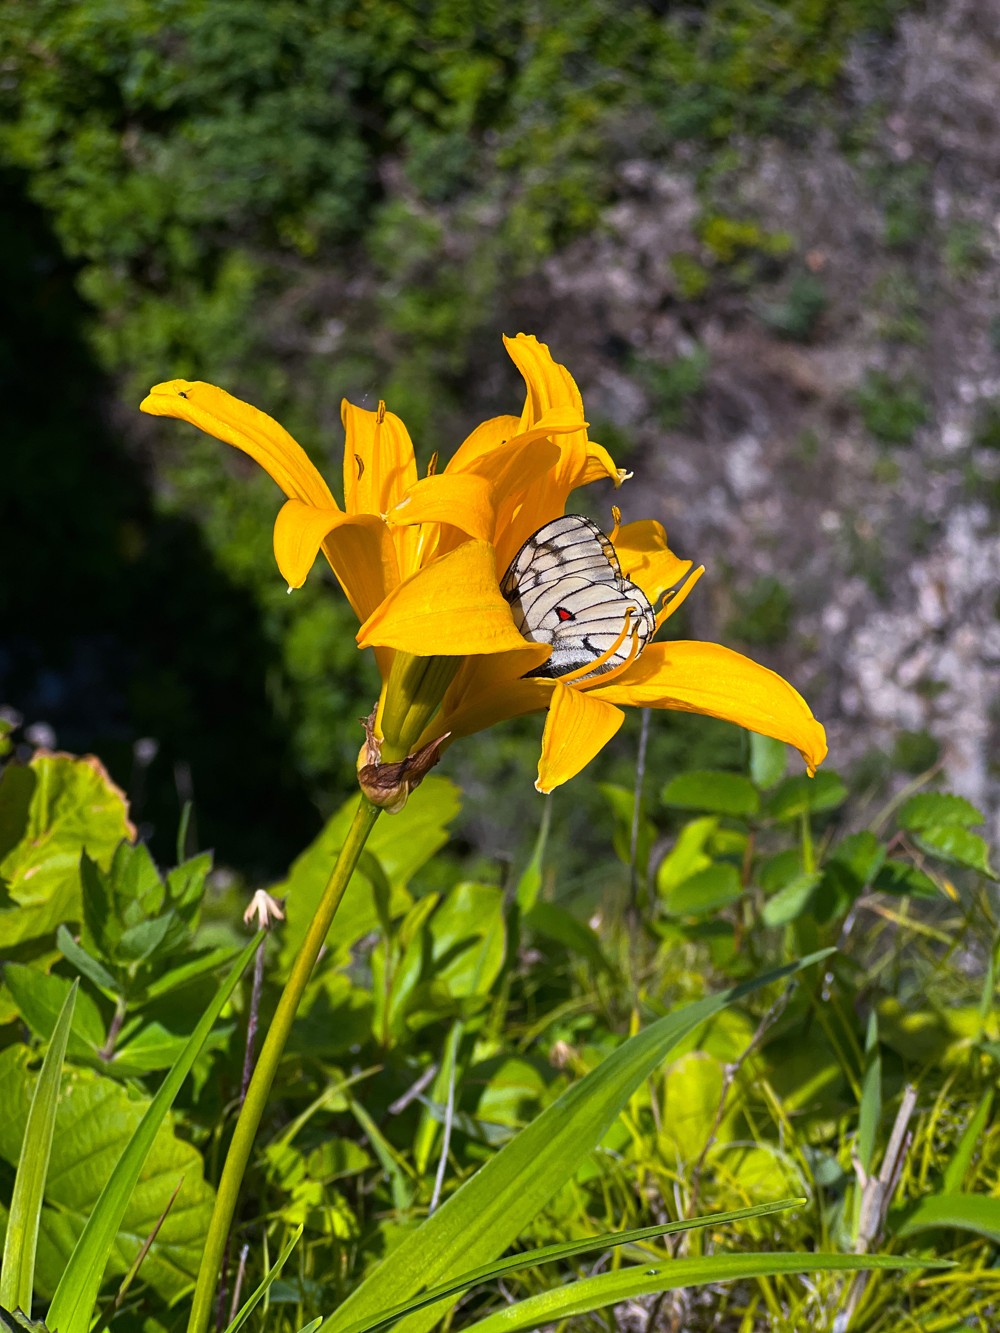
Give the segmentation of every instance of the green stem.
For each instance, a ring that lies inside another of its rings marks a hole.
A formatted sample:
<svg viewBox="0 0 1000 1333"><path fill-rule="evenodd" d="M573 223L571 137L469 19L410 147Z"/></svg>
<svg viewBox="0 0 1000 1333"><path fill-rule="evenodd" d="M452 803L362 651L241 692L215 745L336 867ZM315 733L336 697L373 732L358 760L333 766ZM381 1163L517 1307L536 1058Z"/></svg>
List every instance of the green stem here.
<svg viewBox="0 0 1000 1333"><path fill-rule="evenodd" d="M272 1083L299 1005L319 953L369 835L381 811L363 796L312 921L301 945L267 1033L240 1112L226 1158L205 1243L188 1326L188 1333L206 1333L212 1316L218 1276L241 1185Z"/></svg>

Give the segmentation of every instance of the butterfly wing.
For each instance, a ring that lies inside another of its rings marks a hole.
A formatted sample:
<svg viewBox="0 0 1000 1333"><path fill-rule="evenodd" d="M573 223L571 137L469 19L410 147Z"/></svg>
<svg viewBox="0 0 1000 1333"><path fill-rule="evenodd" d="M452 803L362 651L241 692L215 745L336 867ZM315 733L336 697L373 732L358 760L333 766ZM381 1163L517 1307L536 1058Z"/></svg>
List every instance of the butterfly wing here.
<svg viewBox="0 0 1000 1333"><path fill-rule="evenodd" d="M623 576L612 542L596 525L582 515L566 515L542 527L521 547L501 581L501 591L510 604L520 633L531 641L552 644L552 656L533 675L552 678L583 668L610 651L623 631L627 609L631 609L630 627L638 636L639 651L655 630L655 615L643 591ZM631 648L631 634L612 655L589 675L603 674L626 661Z"/></svg>

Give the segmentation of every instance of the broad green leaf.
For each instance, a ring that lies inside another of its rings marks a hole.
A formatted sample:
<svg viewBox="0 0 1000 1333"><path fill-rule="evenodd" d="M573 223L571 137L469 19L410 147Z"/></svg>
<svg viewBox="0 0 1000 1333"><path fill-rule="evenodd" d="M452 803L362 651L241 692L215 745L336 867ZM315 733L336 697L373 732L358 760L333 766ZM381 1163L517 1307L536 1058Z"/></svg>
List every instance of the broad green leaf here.
<svg viewBox="0 0 1000 1333"><path fill-rule="evenodd" d="M434 980L446 986L454 998L488 994L503 965L506 946L503 891L495 887L463 881L449 892L429 921L432 946L432 969Z"/></svg>
<svg viewBox="0 0 1000 1333"><path fill-rule="evenodd" d="M748 733L750 745L750 775L753 782L760 789L767 790L775 786L784 776L787 768L788 746L784 743L757 733Z"/></svg>
<svg viewBox="0 0 1000 1333"><path fill-rule="evenodd" d="M910 797L896 813L896 822L900 828L911 831L951 825L965 828L984 823L984 814L963 797L948 793L924 792Z"/></svg>
<svg viewBox="0 0 1000 1333"><path fill-rule="evenodd" d="M750 817L758 812L760 803L758 792L750 780L739 774L723 771L689 771L677 775L663 788L662 799L665 804L675 807L737 817Z"/></svg>
<svg viewBox="0 0 1000 1333"><path fill-rule="evenodd" d="M972 869L992 879L997 879L996 873L990 864L988 845L983 838L956 824L937 827L927 827L912 836L922 850L939 859L955 865Z"/></svg>
<svg viewBox="0 0 1000 1333"><path fill-rule="evenodd" d="M787 1210L807 1202L802 1198L790 1198L764 1204L619 1232L613 1232L539 1247L463 1272L454 1280L435 1287L416 1298L388 1308L378 1316L352 1324L345 1333L371 1333L429 1305L523 1269L628 1245L633 1246L665 1236L708 1227L717 1228L731 1222L751 1219Z"/></svg>
<svg viewBox="0 0 1000 1333"><path fill-rule="evenodd" d="M717 911L739 900L744 892L739 872L735 866L727 862L720 862L708 866L692 875L674 888L665 897L665 908L673 916L703 916Z"/></svg>
<svg viewBox="0 0 1000 1333"><path fill-rule="evenodd" d="M798 776L784 780L768 797L764 806L764 814L770 819L782 822L800 818L804 814L823 812L839 807L847 797L847 789L838 774L821 769L813 778Z"/></svg>
<svg viewBox="0 0 1000 1333"><path fill-rule="evenodd" d="M0 1305L11 1310L19 1309L26 1317L31 1314L39 1224L56 1122L60 1080L79 984L74 980L61 1009L32 1094L19 1151L0 1271ZM13 1113L8 1101L4 1112L5 1118Z"/></svg>
<svg viewBox="0 0 1000 1333"><path fill-rule="evenodd" d="M59 1016L75 983L61 977L47 974L35 968L9 962L4 969L4 979L17 1005L23 1020L35 1035L45 1040L52 1036ZM104 1024L96 1004L84 991L77 995L68 1047L71 1056L93 1058L105 1043L106 1035Z"/></svg>
<svg viewBox="0 0 1000 1333"><path fill-rule="evenodd" d="M853 878L857 893L869 885L885 861L886 851L885 845L870 831L864 830L844 837L835 847L828 858L827 867L835 865Z"/></svg>
<svg viewBox="0 0 1000 1333"><path fill-rule="evenodd" d="M14 944L51 933L60 924L81 919L80 855L84 848L101 866L109 864L115 845L136 835L128 818L126 800L96 759L37 753L27 765L9 763L0 776L0 949L7 951Z"/></svg>
<svg viewBox="0 0 1000 1333"><path fill-rule="evenodd" d="M682 1166L694 1163L706 1147L709 1135L714 1133L714 1142L722 1142L732 1136L724 1121L717 1126L714 1121L722 1099L724 1072L721 1062L700 1051L694 1051L675 1061L663 1077L661 1084L661 1100L662 1131L659 1137L660 1144L669 1146L675 1156L675 1164Z"/></svg>
<svg viewBox="0 0 1000 1333"><path fill-rule="evenodd" d="M453 1277L471 1265L488 1263L504 1251L601 1141L624 1105L677 1042L725 1006L764 985L788 977L824 956L825 952L669 1014L627 1040L586 1077L571 1087L455 1192L425 1223L409 1234L324 1323L325 1333L338 1333L385 1310L387 1292L404 1300L424 1287ZM433 1327L444 1311L433 1307L400 1323L399 1329L409 1333Z"/></svg>
<svg viewBox="0 0 1000 1333"><path fill-rule="evenodd" d="M811 905L815 891L821 877L818 873L812 873L803 871L765 902L761 915L763 923L769 927L779 927L798 919Z"/></svg>
<svg viewBox="0 0 1000 1333"><path fill-rule="evenodd" d="M706 844L718 827L718 818L710 816L691 821L680 830L674 845L659 864L656 875L657 888L661 897L666 896L683 881L712 863L712 858L705 850Z"/></svg>
<svg viewBox="0 0 1000 1333"><path fill-rule="evenodd" d="M1000 1198L980 1194L957 1193L932 1195L919 1200L894 1233L901 1238L931 1228L952 1228L977 1233L995 1244L1000 1244Z"/></svg>
<svg viewBox="0 0 1000 1333"><path fill-rule="evenodd" d="M39 1236L36 1288L43 1296L52 1294L116 1161L139 1125L149 1099L135 1099L123 1086L91 1070L77 1068L67 1072L57 1114L56 1127ZM189 1144L175 1137L167 1123L159 1131L129 1203L109 1240L106 1256L108 1276L122 1276L129 1268L167 1204L179 1178L184 1177L182 1189L142 1267L143 1278L165 1297L174 1297L194 1280L211 1210L212 1191L202 1178L201 1155ZM30 1079L24 1048L14 1047L0 1053L0 1094L12 1120L0 1129L0 1157L9 1160L11 1148L24 1123Z"/></svg>
<svg viewBox="0 0 1000 1333"><path fill-rule="evenodd" d="M468 1333L515 1333L519 1330L530 1330L643 1296L687 1287L786 1274L808 1274L833 1271L850 1272L873 1270L912 1271L944 1264L892 1256L865 1256L813 1253L745 1254L717 1254L695 1259L682 1259L636 1265L581 1280L521 1301L465 1327Z"/></svg>
<svg viewBox="0 0 1000 1333"><path fill-rule="evenodd" d="M135 1190L170 1107L219 1016L264 937L262 931L245 947L204 1013L181 1055L166 1077L134 1129L129 1130L127 1141L90 1214L61 1276L49 1313L49 1322L62 1333L88 1333L106 1262L113 1249L116 1235L129 1210L143 1195ZM188 1173L174 1169L169 1172L171 1190L178 1175ZM88 1160L91 1173L94 1169L93 1155ZM157 1217L166 1201L160 1199Z"/></svg>

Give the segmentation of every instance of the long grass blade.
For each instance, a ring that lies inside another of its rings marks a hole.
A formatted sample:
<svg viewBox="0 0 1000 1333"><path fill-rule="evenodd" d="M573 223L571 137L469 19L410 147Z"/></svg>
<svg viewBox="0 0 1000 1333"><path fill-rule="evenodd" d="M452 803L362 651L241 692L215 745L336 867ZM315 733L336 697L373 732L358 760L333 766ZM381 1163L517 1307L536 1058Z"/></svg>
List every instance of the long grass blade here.
<svg viewBox="0 0 1000 1333"><path fill-rule="evenodd" d="M805 1198L792 1198L761 1205L615 1233L608 1233L571 1242L557 1243L521 1253L467 1272L450 1282L441 1285L414 1299L388 1309L379 1317L352 1325L345 1333L371 1333L407 1315L449 1297L509 1274L546 1263L655 1239L665 1235L737 1221L786 1210L806 1202Z"/></svg>
<svg viewBox="0 0 1000 1333"><path fill-rule="evenodd" d="M903 1257L802 1253L750 1254L720 1254L651 1265L638 1265L584 1279L511 1305L466 1327L464 1333L518 1333L640 1297L691 1286L787 1274L809 1274L824 1271L851 1271L877 1269L908 1270L949 1265Z"/></svg>
<svg viewBox="0 0 1000 1333"><path fill-rule="evenodd" d="M14 1183L0 1273L0 1306L9 1311L19 1310L30 1318L36 1252L42 1205L54 1132L61 1074L80 982L74 981L57 1018L32 1097Z"/></svg>

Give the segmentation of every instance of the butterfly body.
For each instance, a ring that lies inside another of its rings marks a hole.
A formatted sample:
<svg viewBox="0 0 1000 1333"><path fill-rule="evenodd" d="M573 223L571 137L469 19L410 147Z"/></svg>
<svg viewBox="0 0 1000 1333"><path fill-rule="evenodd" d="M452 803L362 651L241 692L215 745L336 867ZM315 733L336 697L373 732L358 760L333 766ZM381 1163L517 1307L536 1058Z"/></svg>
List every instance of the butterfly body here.
<svg viewBox="0 0 1000 1333"><path fill-rule="evenodd" d="M552 521L530 536L513 559L499 586L510 605L519 631L528 640L552 645L552 655L532 676L554 678L582 669L609 653L606 659L579 680L607 672L624 663L632 651L635 634L639 652L655 631L655 614L644 592L623 575L614 546L597 525L582 515L568 514ZM628 613L628 632L615 648L625 626Z"/></svg>

